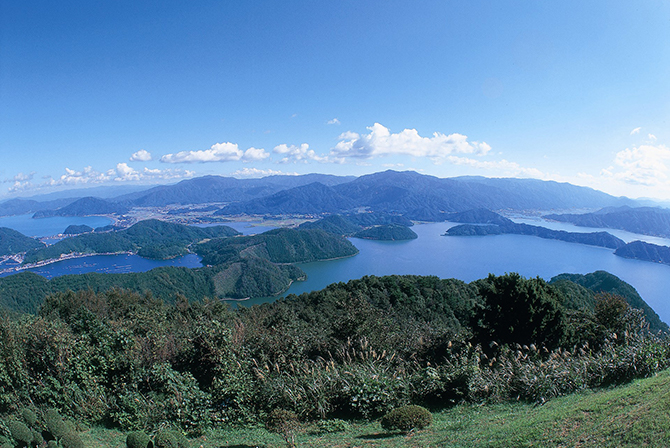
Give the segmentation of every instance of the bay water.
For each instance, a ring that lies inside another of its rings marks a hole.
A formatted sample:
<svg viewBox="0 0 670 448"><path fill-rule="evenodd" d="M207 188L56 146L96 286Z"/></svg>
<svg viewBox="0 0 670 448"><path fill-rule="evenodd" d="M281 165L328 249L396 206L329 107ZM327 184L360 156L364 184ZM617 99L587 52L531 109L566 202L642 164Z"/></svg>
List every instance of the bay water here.
<svg viewBox="0 0 670 448"><path fill-rule="evenodd" d="M584 274L603 269L631 284L664 321L670 322L670 266L618 257L610 249L520 235L460 236L443 236L447 229L456 224L444 222L414 225L413 229L419 237L414 240L389 242L351 238L350 240L360 251L358 255L341 259L299 264L308 276L306 281L293 283L283 296L319 290L334 282L344 282L367 275L433 275L443 278L455 278L468 282L485 277L490 273L501 275L508 272L517 272L526 277L538 276L547 280L560 273L575 273ZM120 273L145 271L161 266L201 267L200 258L192 254L170 260L150 260L134 255L100 255L62 261L31 270L50 279L60 275L93 272ZM85 224L95 228L109 224L109 219L103 217L30 219L25 217L0 217L0 226L10 227L32 236L44 236L62 232L69 224ZM555 229L581 232L606 230L627 242L637 239L669 246L670 240L634 234L618 230L582 228L571 224L550 222L537 219L519 218L513 220ZM227 223L245 234L260 233L274 227L258 222ZM252 299L235 303L246 306L277 300L273 297Z"/></svg>

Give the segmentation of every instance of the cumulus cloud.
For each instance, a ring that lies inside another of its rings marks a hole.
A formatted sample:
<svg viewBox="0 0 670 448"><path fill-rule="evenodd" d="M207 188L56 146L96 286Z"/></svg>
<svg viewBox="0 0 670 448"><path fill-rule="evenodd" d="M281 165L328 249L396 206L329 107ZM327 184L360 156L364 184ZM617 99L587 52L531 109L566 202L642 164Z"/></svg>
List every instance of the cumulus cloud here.
<svg viewBox="0 0 670 448"><path fill-rule="evenodd" d="M535 168L524 167L515 162L511 162L504 159L497 161L485 161L459 156L449 156L445 159L450 163L457 165L467 166L479 169L490 170L495 170L498 175L509 177L527 177L541 179L547 179L548 177L545 173Z"/></svg>
<svg viewBox="0 0 670 448"><path fill-rule="evenodd" d="M8 188L8 192L12 193L15 192L27 191L33 189L35 185L31 182L34 177L35 172L27 173L20 172L11 178L5 179L0 182L5 183L12 183L12 186Z"/></svg>
<svg viewBox="0 0 670 448"><path fill-rule="evenodd" d="M327 122L327 124L332 125L339 125L341 124L338 118L333 118Z"/></svg>
<svg viewBox="0 0 670 448"><path fill-rule="evenodd" d="M315 161L318 162L327 162L330 160L325 156L320 156L310 149L308 143L304 143L299 146L282 144L276 146L273 150L274 153L284 156L278 163L301 162Z"/></svg>
<svg viewBox="0 0 670 448"><path fill-rule="evenodd" d="M266 169L266 170L254 168L248 168L244 168L236 171L230 174L234 177L257 178L275 175L285 175L296 176L299 174L295 172L283 172L278 170Z"/></svg>
<svg viewBox="0 0 670 448"><path fill-rule="evenodd" d="M365 159L378 156L405 155L417 157L427 157L435 160L442 159L455 154L468 154L482 156L487 154L492 149L486 142L469 141L467 136L456 133L448 135L437 132L433 133L433 137L421 137L416 129L406 129L398 133L391 133L389 129L376 122L373 126L367 128L371 133L361 135L349 131L340 135L339 141L332 150L330 154L341 157L349 157Z"/></svg>
<svg viewBox="0 0 670 448"><path fill-rule="evenodd" d="M143 149L141 149L133 154L130 158L130 161L151 161L152 159L151 153Z"/></svg>
<svg viewBox="0 0 670 448"><path fill-rule="evenodd" d="M194 177L195 171L176 169L177 170L170 169L162 170L145 168L141 170L137 170L131 167L126 163L118 163L115 168L104 171L98 171L89 166L79 171L68 168L64 168L66 173L57 178L48 178L45 183L39 186L71 186L93 184L100 184L110 182L119 182L157 180L162 180Z"/></svg>
<svg viewBox="0 0 670 448"><path fill-rule="evenodd" d="M199 163L218 162L241 161L258 161L266 159L270 156L265 150L252 147L243 152L236 144L228 142L213 144L210 149L193 151L182 151L175 154L167 154L161 157L160 161L166 163Z"/></svg>
<svg viewBox="0 0 670 448"><path fill-rule="evenodd" d="M641 131L641 127L637 127L633 129L630 133L630 135L640 134L638 133Z"/></svg>
<svg viewBox="0 0 670 448"><path fill-rule="evenodd" d="M633 185L654 186L658 186L667 182L669 172L667 163L670 158L670 149L664 145L643 144L637 147L627 148L617 153L614 160L614 165L602 170L601 174L606 177L615 179Z"/></svg>

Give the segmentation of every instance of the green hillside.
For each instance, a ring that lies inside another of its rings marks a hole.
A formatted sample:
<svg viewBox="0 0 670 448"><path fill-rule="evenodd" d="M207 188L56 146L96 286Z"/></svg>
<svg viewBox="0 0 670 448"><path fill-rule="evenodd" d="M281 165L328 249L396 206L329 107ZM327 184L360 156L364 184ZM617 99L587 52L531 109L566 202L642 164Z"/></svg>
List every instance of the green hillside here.
<svg viewBox="0 0 670 448"><path fill-rule="evenodd" d="M233 253L242 257L259 257L275 263L292 263L307 262L351 256L357 254L358 250L347 240L319 229L304 230L286 229L276 229L257 235L239 237L232 239L216 239L199 244L194 249L203 259L203 264L210 265L215 265L229 259Z"/></svg>
<svg viewBox="0 0 670 448"><path fill-rule="evenodd" d="M405 226L393 224L376 226L360 231L353 235L355 237L365 239L388 241L410 240L418 238L418 235L411 229Z"/></svg>
<svg viewBox="0 0 670 448"><path fill-rule="evenodd" d="M33 250L26 254L24 263L34 263L39 261L58 258L61 254L80 253L86 254L136 251L140 256L153 259L167 259L177 257L187 252L187 247L192 244L210 238L226 237L238 235L237 231L227 226L216 226L203 228L170 223L152 219L141 221L125 230L113 232L84 234L64 239L50 246Z"/></svg>
<svg viewBox="0 0 670 448"><path fill-rule="evenodd" d="M97 436L117 440L115 433L99 429L87 433L85 428L104 426L128 431L140 429L152 435L169 426L209 447L276 445L276 440L260 429L268 414L277 409L292 412L308 432L298 436L306 446L348 446L367 439L374 446L550 446L607 446L643 444L663 446L670 419L666 413L650 418L650 412L667 411L667 374L637 390L625 388L598 393L601 388L624 385L637 378L652 376L670 367L670 344L666 336L647 331L643 314L616 295L596 295L593 308L566 309L565 303L576 304L586 296L580 286L575 297L566 299L561 291L539 278L527 279L512 273L470 282L419 276L366 277L259 306L231 308L219 300L192 301L180 294L168 305L149 290L139 294L117 288L97 293L92 289L48 295L37 315L4 316L0 323L0 422L33 421L54 408L81 424L72 426L93 446L107 446ZM258 258L238 258L227 264L199 270L185 270L176 283L164 276L165 284L198 288L195 273L223 274L214 286L224 290L237 284L246 270L268 271L285 268ZM386 412L407 404L423 406L435 413L435 424L407 437L381 431L377 422ZM13 437L33 437L16 430ZM354 422L349 428L335 418ZM87 276L76 276L83 288ZM0 443L10 431L0 431Z"/></svg>
<svg viewBox="0 0 670 448"><path fill-rule="evenodd" d="M26 236L12 229L4 227L0 227L0 255L10 255L28 251L32 249L36 249L44 247L44 244L37 240Z"/></svg>

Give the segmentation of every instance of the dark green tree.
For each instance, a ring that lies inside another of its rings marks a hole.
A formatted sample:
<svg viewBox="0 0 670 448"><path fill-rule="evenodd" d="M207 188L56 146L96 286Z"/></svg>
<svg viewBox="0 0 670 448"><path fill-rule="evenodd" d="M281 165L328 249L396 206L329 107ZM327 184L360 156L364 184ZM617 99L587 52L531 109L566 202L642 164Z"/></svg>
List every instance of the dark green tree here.
<svg viewBox="0 0 670 448"><path fill-rule="evenodd" d="M494 341L502 344L511 343L544 345L548 347L556 347L562 342L566 331L565 316L557 290L538 277L527 279L516 273L509 273L501 276L489 275L487 279L477 282L478 291L484 301L475 317L473 328L478 341L484 344Z"/></svg>

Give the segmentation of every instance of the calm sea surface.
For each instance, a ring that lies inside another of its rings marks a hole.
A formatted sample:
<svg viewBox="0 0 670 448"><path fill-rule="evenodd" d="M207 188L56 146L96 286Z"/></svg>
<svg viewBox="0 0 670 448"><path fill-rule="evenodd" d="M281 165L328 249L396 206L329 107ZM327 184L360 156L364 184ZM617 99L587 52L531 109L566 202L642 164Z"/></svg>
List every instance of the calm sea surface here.
<svg viewBox="0 0 670 448"><path fill-rule="evenodd" d="M419 235L418 239L399 242L382 242L352 238L351 242L361 251L358 255L344 259L329 261L299 264L309 277L305 282L295 282L285 294L296 294L321 289L331 283L342 282L368 275L414 274L419 275L434 275L444 278L456 278L468 282L484 277L491 273L499 275L509 272L517 272L527 277L538 276L547 280L560 273L575 273L584 274L599 270L608 271L634 286L640 294L665 322L670 322L670 266L622 258L614 255L613 250L528 236L516 235L477 236L457 237L442 236L453 223L417 224L412 229ZM574 231L586 229L561 224L561 229ZM250 305L272 299L256 299L240 303Z"/></svg>
<svg viewBox="0 0 670 448"><path fill-rule="evenodd" d="M87 225L92 228L102 227L111 224L112 221L108 218L100 216L72 217L56 217L33 219L31 214L14 216L0 217L0 227L7 227L18 231L27 236L34 237L42 237L55 235L63 233L68 226L73 225Z"/></svg>
<svg viewBox="0 0 670 448"><path fill-rule="evenodd" d="M670 266L622 258L614 255L613 250L522 235L508 235L457 237L442 236L453 223L416 224L413 228L420 238L411 241L383 242L352 238L351 242L361 251L357 256L337 260L299 264L309 277L305 282L295 282L285 295L301 293L321 289L333 282L344 282L367 275L413 274L418 275L434 275L444 278L456 278L468 282L484 277L491 273L499 275L509 272L517 272L527 277L539 276L547 280L561 273L588 273L598 270L608 271L634 286L665 322L670 322ZM159 266L183 266L192 268L201 266L199 257L192 254L172 260L158 261L125 255L88 257L55 263L32 271L49 278L61 275L94 272L122 273L127 272L143 272ZM71 224L86 224L92 227L106 225L110 221L94 221L81 218L47 218L33 221L45 221L42 227L34 227L33 235L50 235L48 228L56 228L58 234ZM515 221L545 226L556 229L581 232L600 230L576 227L570 224L519 219ZM670 240L608 230L626 241L641 239L658 244L670 245ZM259 233L272 228L254 223L228 223L245 234ZM272 301L275 297L238 302L246 306ZM0 226L8 226L8 218L0 218ZM26 228L17 225L16 230L26 233Z"/></svg>

